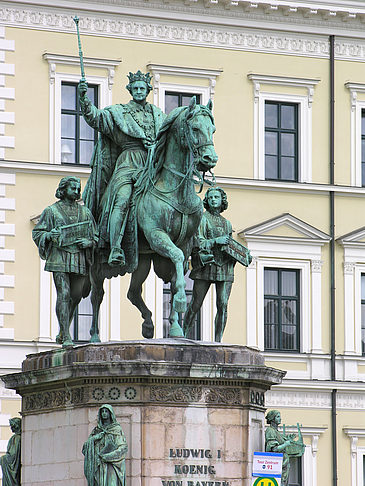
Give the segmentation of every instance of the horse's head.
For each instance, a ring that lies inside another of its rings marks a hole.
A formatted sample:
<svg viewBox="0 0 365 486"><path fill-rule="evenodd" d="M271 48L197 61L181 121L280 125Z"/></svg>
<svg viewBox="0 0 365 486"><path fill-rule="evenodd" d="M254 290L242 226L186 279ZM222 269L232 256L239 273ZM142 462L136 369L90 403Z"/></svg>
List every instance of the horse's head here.
<svg viewBox="0 0 365 486"><path fill-rule="evenodd" d="M210 99L206 106L202 105L197 105L195 95L186 110L184 128L185 142L193 155L195 167L200 171L205 172L214 168L217 162L218 158L214 148L213 139L213 134L215 131L215 127L212 112L212 103Z"/></svg>

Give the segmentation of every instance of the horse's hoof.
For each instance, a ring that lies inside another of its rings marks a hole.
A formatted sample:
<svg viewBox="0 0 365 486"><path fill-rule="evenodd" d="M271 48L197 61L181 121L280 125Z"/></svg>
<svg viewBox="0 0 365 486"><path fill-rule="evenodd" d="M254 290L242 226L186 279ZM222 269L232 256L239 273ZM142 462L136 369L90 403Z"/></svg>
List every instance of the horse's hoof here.
<svg viewBox="0 0 365 486"><path fill-rule="evenodd" d="M180 325L175 323L173 323L170 328L169 333L169 337L173 338L177 338L184 337L184 334L182 329Z"/></svg>
<svg viewBox="0 0 365 486"><path fill-rule="evenodd" d="M56 343L58 344L62 344L63 342L63 336L61 333L57 335L56 338Z"/></svg>
<svg viewBox="0 0 365 486"><path fill-rule="evenodd" d="M68 338L63 341L62 346L64 348L69 347L73 347L74 345L73 341L69 338Z"/></svg>
<svg viewBox="0 0 365 486"><path fill-rule="evenodd" d="M101 342L100 338L98 334L93 334L93 336L92 334L89 342L92 343L99 343Z"/></svg>
<svg viewBox="0 0 365 486"><path fill-rule="evenodd" d="M144 321L142 325L142 334L144 338L148 339L152 339L154 336L154 326L152 322L153 321Z"/></svg>

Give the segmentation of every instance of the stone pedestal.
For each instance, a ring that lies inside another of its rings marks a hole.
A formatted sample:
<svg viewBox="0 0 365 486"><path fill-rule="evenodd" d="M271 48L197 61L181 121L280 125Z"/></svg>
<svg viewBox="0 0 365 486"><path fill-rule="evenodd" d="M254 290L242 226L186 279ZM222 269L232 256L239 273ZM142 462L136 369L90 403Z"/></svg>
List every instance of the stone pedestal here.
<svg viewBox="0 0 365 486"><path fill-rule="evenodd" d="M96 423L97 410L104 403L111 403L127 438L129 449L127 457L127 486L248 486L250 482L252 454L253 450L263 450L264 413L265 409L264 394L273 384L279 384L285 372L266 367L260 353L248 347L167 339L88 345L30 355L23 363L23 372L2 377L7 387L14 389L22 396L22 486L86 486L83 471L82 446Z"/></svg>

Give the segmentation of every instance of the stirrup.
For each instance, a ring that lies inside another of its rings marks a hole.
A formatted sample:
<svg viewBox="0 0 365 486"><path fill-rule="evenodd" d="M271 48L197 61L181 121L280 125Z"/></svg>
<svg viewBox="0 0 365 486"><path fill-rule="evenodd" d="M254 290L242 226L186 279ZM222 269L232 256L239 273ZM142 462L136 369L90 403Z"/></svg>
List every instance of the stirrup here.
<svg viewBox="0 0 365 486"><path fill-rule="evenodd" d="M123 266L125 263L125 258L124 251L120 248L116 247L112 247L109 256L108 260L108 264L111 266Z"/></svg>

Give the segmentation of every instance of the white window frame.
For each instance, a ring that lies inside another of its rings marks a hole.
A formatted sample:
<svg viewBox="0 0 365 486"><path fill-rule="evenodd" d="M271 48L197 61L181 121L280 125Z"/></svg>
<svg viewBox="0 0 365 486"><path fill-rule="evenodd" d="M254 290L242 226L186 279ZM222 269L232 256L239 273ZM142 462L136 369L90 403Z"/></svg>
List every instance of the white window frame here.
<svg viewBox="0 0 365 486"><path fill-rule="evenodd" d="M345 427L344 426L343 431L350 439L351 465L351 486L363 486L363 475L364 473L363 458L365 455L365 446L359 446L358 443L359 439L365 439L365 429Z"/></svg>
<svg viewBox="0 0 365 486"><path fill-rule="evenodd" d="M300 348L299 353L305 353L309 352L310 346L310 262L305 262L297 260L279 260L267 258L260 258L257 262L257 304L258 334L258 346L260 350L265 351L264 334L264 268L288 269L299 270L300 291L299 295L300 313ZM281 350L269 351L270 353L285 352Z"/></svg>
<svg viewBox="0 0 365 486"><path fill-rule="evenodd" d="M361 274L365 272L365 245L360 241L365 231L360 229L359 233L355 234L347 240L346 236L340 240L344 248L344 302L345 316L344 339L344 354L362 356L361 347ZM358 243L349 241L349 240L360 239ZM357 364L355 361L354 364L357 370ZM354 372L357 376L357 372L354 368ZM348 375L346 379L351 379Z"/></svg>
<svg viewBox="0 0 365 486"><path fill-rule="evenodd" d="M61 164L61 86L62 82L67 82L78 83L80 79L81 75L67 72L68 68L80 65L78 56L69 56L45 53L42 58L47 61L49 65L49 97L50 101L49 124L49 157L50 163L57 164ZM98 106L102 108L112 103L112 88L114 81L115 68L121 61L115 60L88 58L84 58L84 67L89 67L98 68L104 71L102 75L87 75L87 80L89 84L98 85L98 96L99 94ZM107 75L104 74L105 70L109 71Z"/></svg>
<svg viewBox="0 0 365 486"><path fill-rule="evenodd" d="M201 104L207 104L210 98L213 102L217 77L221 74L222 69L210 69L186 67L155 64L147 64L147 69L153 74L153 103L158 106L165 112L165 95L167 91L179 93L183 93L200 94L201 98ZM160 79L164 76L176 77L176 83L166 82ZM192 83L179 83L178 80L182 77L192 79ZM205 82L206 86L196 84L197 80Z"/></svg>
<svg viewBox="0 0 365 486"><path fill-rule="evenodd" d="M248 74L248 79L253 82L254 92L254 179L265 180L265 101L271 101L293 103L298 105L298 182L312 182L312 105L315 85L320 81L317 79L299 78L254 74ZM290 92L290 88L305 88L308 94L304 95L286 93L276 93L273 91L261 90L262 85L270 85L285 86Z"/></svg>
<svg viewBox="0 0 365 486"><path fill-rule="evenodd" d="M245 239L253 259L246 272L247 282L246 286L247 344L264 352L264 267L300 269L300 282L301 334L300 353L310 353L323 354L321 317L322 311L321 294L322 290L322 246L331 239L324 233L289 214L285 214L251 228L239 232L239 236ZM281 226L287 226L298 232L298 236L294 238L267 235L266 233ZM265 355L276 356L282 352L266 352ZM296 353L284 353L288 356L292 356ZM301 240L300 233L304 236Z"/></svg>
<svg viewBox="0 0 365 486"><path fill-rule="evenodd" d="M349 89L350 93L351 112L350 117L350 147L351 181L352 186L362 187L362 175L361 158L362 154L361 141L361 120L362 110L365 109L365 100L358 100L358 93L365 95L365 84L348 82L349 83L345 83L345 87Z"/></svg>

